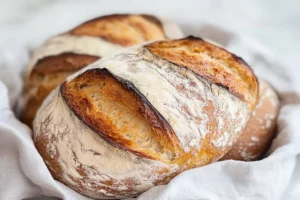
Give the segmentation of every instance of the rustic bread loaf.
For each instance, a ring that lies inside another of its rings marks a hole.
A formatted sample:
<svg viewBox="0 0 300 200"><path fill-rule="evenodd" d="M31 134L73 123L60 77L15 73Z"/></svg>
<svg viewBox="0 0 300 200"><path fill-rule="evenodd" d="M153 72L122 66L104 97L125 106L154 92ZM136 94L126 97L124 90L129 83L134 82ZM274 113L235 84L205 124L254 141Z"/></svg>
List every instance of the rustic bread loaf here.
<svg viewBox="0 0 300 200"><path fill-rule="evenodd" d="M182 33L179 27L173 23L167 20L148 15L110 15L97 18L82 24L68 32L51 38L39 48L34 53L28 66L25 79L24 96L21 107L21 121L32 127L32 122L38 109L45 98L52 90L60 84L71 74L104 56L110 55L123 48L149 41L156 40L160 40L168 38L178 38L182 37Z"/></svg>
<svg viewBox="0 0 300 200"><path fill-rule="evenodd" d="M106 59L103 59L92 64L69 77L63 84L49 95L40 108L34 122L34 142L54 178L62 182L82 194L94 198L116 198L133 197L156 185L165 184L176 175L185 170L205 165L216 161L226 153L236 141L244 128L252 110L256 104L258 93L258 84L255 76L247 64L240 58L223 49L206 42L198 38L189 37L181 40L171 40L156 42L139 47L135 47Z"/></svg>
<svg viewBox="0 0 300 200"><path fill-rule="evenodd" d="M269 147L275 134L276 126L276 122L279 111L279 106L280 106L278 98L274 90L264 81L260 79L259 82L259 95L258 102L242 134L238 140L233 146L232 149L220 160L230 160L228 159L239 160L250 161L259 159L267 150Z"/></svg>

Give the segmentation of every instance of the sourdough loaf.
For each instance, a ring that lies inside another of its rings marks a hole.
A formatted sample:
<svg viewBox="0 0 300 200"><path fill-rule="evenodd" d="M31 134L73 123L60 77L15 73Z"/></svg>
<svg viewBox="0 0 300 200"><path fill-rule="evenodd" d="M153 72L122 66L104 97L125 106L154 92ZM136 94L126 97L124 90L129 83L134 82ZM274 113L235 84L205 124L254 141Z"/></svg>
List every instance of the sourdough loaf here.
<svg viewBox="0 0 300 200"><path fill-rule="evenodd" d="M189 37L184 39L161 41L133 48L108 58L99 60L69 77L66 81L51 93L43 103L34 122L34 141L37 149L43 158L53 177L82 194L94 198L118 198L133 197L156 185L165 184L172 178L182 171L207 164L216 161L228 151L237 140L244 128L256 103L258 95L258 84L255 76L250 68L242 59L223 49L204 41L199 38Z"/></svg>
<svg viewBox="0 0 300 200"><path fill-rule="evenodd" d="M35 51L26 69L24 93L21 105L21 120L31 127L36 112L47 95L56 87L64 81L66 77L100 58L110 55L123 48L142 43L155 40L160 40L168 38L177 38L182 37L182 33L179 27L175 24L167 20L148 15L136 15L125 14L121 15L112 15L100 17L86 22L63 34L55 36L46 41L42 46Z"/></svg>

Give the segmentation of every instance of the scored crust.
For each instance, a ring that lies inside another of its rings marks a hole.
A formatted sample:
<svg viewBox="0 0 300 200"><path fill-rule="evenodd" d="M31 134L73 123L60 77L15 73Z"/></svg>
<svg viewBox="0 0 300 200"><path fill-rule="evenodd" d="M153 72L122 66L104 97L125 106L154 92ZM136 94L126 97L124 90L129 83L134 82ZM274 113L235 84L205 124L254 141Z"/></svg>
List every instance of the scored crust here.
<svg viewBox="0 0 300 200"><path fill-rule="evenodd" d="M52 175L56 179L80 193L95 199L117 199L127 197L134 197L157 184L165 184L178 173L175 165L165 164L162 162L133 155L130 151L124 150L113 146L90 129L83 123L73 113L67 106L58 92L58 87L55 93L51 93L42 105L44 109L40 109L38 114L44 113L35 119L35 130L34 139L35 145Z"/></svg>
<svg viewBox="0 0 300 200"><path fill-rule="evenodd" d="M100 58L96 56L83 55L71 53L64 53L56 56L50 56L38 61L29 78L25 83L24 92L26 95L27 100L27 104L22 113L20 120L30 126L35 116L36 112L47 95L60 84L70 75L82 68L95 61Z"/></svg>
<svg viewBox="0 0 300 200"><path fill-rule="evenodd" d="M256 103L258 92L258 82L252 70L245 61L233 54L223 49L205 41L200 38L190 36L186 38L174 41L159 41L144 46L154 54L169 61L189 69L212 82L228 89L232 93L250 104L250 105L253 110Z"/></svg>
<svg viewBox="0 0 300 200"><path fill-rule="evenodd" d="M144 96L137 93L135 88L128 82L124 81L118 81L119 78L114 77L107 69L91 69L80 75L71 81L61 85L61 94L66 103L75 114L86 124L103 138L115 146L122 149L132 152L141 157L156 159L165 162L171 161L179 151L178 144L178 140L172 129L159 113L154 110Z"/></svg>
<svg viewBox="0 0 300 200"><path fill-rule="evenodd" d="M84 23L68 32L71 34L80 36L81 35L85 35L95 37L100 37L115 44L119 44L123 46L130 46L138 44L144 42L154 40L161 40L166 38L161 22L153 16L149 15L138 15L118 14L113 15L105 16L94 19Z"/></svg>

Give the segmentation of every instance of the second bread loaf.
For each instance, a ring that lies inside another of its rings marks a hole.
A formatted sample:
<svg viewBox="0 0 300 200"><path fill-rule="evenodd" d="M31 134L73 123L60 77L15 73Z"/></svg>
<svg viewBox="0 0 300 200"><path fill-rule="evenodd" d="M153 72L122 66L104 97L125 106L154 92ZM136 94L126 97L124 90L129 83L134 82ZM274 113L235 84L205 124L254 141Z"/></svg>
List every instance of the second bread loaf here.
<svg viewBox="0 0 300 200"><path fill-rule="evenodd" d="M177 38L182 37L182 33L179 27L175 24L167 20L148 15L122 14L124 15L110 15L97 18L84 23L65 33L53 37L49 39L39 48L35 51L30 61L26 70L25 84L23 98L21 105L21 121L32 127L32 122L38 109L43 101L50 92L61 83L71 74L103 57L110 55L121 49L148 41Z"/></svg>

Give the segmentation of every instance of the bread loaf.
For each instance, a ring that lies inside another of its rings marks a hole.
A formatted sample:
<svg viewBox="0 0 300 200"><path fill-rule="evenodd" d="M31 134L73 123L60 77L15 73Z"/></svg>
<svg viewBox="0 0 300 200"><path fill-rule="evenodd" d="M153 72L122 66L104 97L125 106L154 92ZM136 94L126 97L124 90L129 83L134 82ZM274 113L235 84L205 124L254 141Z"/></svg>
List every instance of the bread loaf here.
<svg viewBox="0 0 300 200"><path fill-rule="evenodd" d="M238 140L233 146L233 148L220 160L227 160L231 159L236 160L250 161L259 159L262 155L266 152L270 145L274 136L275 136L276 122L279 111L279 101L277 96L274 90L264 81L260 79L259 82L259 97L258 102L255 109L252 113L250 118L242 134Z"/></svg>
<svg viewBox="0 0 300 200"><path fill-rule="evenodd" d="M167 20L148 15L112 15L100 17L82 24L66 33L52 37L48 40L39 48L34 52L26 71L25 83L23 99L21 103L21 121L32 127L32 122L38 109L45 98L52 90L64 81L66 77L100 58L110 55L123 48L149 41L156 40L160 40L168 38L177 38L182 37L182 33L179 27L173 23Z"/></svg>
<svg viewBox="0 0 300 200"><path fill-rule="evenodd" d="M92 198L118 198L133 197L156 185L165 184L176 175L185 170L205 165L218 160L229 150L239 137L256 103L258 94L258 84L255 76L247 64L240 58L220 48L197 38L189 37L184 39L161 41L130 49L107 59L103 59L92 64L69 77L63 84L49 95L39 110L34 123L34 141L37 149L43 158L53 177L82 194Z"/></svg>

